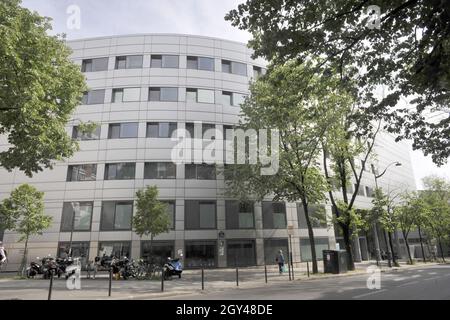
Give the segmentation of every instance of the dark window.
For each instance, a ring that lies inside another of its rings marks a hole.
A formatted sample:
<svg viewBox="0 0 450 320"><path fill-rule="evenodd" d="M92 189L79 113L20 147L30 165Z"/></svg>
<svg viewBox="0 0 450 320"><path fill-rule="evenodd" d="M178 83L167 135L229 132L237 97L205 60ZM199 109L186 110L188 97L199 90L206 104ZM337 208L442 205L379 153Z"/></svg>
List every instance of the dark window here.
<svg viewBox="0 0 450 320"><path fill-rule="evenodd" d="M188 56L187 59L187 68L190 69L196 69L201 70L214 71L214 59L212 58L202 57Z"/></svg>
<svg viewBox="0 0 450 320"><path fill-rule="evenodd" d="M149 163L145 163L144 174L144 179L175 179L176 177L176 164L172 162L147 162Z"/></svg>
<svg viewBox="0 0 450 320"><path fill-rule="evenodd" d="M231 61L226 60L222 60L222 72L227 73L231 73Z"/></svg>
<svg viewBox="0 0 450 320"><path fill-rule="evenodd" d="M252 266L256 265L256 259L255 240L227 240L227 263L228 267L234 267L238 266L243 267L248 266Z"/></svg>
<svg viewBox="0 0 450 320"><path fill-rule="evenodd" d="M195 138L195 127L194 123L186 123L185 125L185 129L189 135L190 138L193 139Z"/></svg>
<svg viewBox="0 0 450 320"><path fill-rule="evenodd" d="M118 180L135 179L135 163L114 163L112 164L106 164L105 169L105 180Z"/></svg>
<svg viewBox="0 0 450 320"><path fill-rule="evenodd" d="M222 91L222 103L223 105L227 105L232 106L233 104L233 98L232 100L233 95L232 92Z"/></svg>
<svg viewBox="0 0 450 320"><path fill-rule="evenodd" d="M264 242L264 247L265 263L268 265L276 264L276 258L277 258L279 254L279 250L282 250L282 253L284 257L286 265L288 262L288 240L286 239L265 239Z"/></svg>
<svg viewBox="0 0 450 320"><path fill-rule="evenodd" d="M365 196L364 189L365 188L361 185L359 185L359 187L357 191L357 195L364 196ZM356 184L355 184L354 185L355 190L357 186Z"/></svg>
<svg viewBox="0 0 450 320"><path fill-rule="evenodd" d="M177 128L177 123L175 122L154 122L150 123L147 123L147 128L146 137L151 138L171 138L173 133Z"/></svg>
<svg viewBox="0 0 450 320"><path fill-rule="evenodd" d="M174 87L153 87L149 88L149 101L160 101L177 102L178 100L178 88Z"/></svg>
<svg viewBox="0 0 450 320"><path fill-rule="evenodd" d="M109 127L108 139L129 138L137 138L138 134L138 123L120 123L116 124L110 124Z"/></svg>
<svg viewBox="0 0 450 320"><path fill-rule="evenodd" d="M186 164L185 167L185 179L209 180L215 180L216 178L216 172L215 165L205 164Z"/></svg>
<svg viewBox="0 0 450 320"><path fill-rule="evenodd" d="M253 66L253 75L254 79L258 79L262 74L262 68L257 66Z"/></svg>
<svg viewBox="0 0 450 320"><path fill-rule="evenodd" d="M67 181L94 181L96 180L96 176L97 166L96 164L85 164L81 165L68 165Z"/></svg>
<svg viewBox="0 0 450 320"><path fill-rule="evenodd" d="M326 228L327 226L326 217L325 206L321 205L317 205L309 204L308 207L309 217L313 228ZM301 203L297 203L297 215L299 227L303 229L307 229L306 219L305 214L303 207Z"/></svg>
<svg viewBox="0 0 450 320"><path fill-rule="evenodd" d="M82 62L82 67L81 71L84 72L89 72L104 71L108 69L108 62L109 58L94 58L92 59L84 59Z"/></svg>
<svg viewBox="0 0 450 320"><path fill-rule="evenodd" d="M300 238L300 245L301 261L303 262L308 261L312 261L311 247L309 238ZM314 239L317 260L322 260L323 256L322 251L324 250L328 250L329 248L329 243L328 238L316 237Z"/></svg>
<svg viewBox="0 0 450 320"><path fill-rule="evenodd" d="M374 197L374 192L373 188L372 188L368 186L365 187L366 192L366 196L369 197Z"/></svg>
<svg viewBox="0 0 450 320"><path fill-rule="evenodd" d="M222 72L235 74L240 75L247 76L247 65L243 63L236 62L227 60L222 60Z"/></svg>
<svg viewBox="0 0 450 320"><path fill-rule="evenodd" d="M254 207L252 202L241 202L233 200L228 200L225 202L226 216L226 229L255 229L254 216Z"/></svg>
<svg viewBox="0 0 450 320"><path fill-rule="evenodd" d="M98 254L100 257L105 256L114 256L119 258L123 257L127 257L130 258L131 256L131 242L129 241L125 241L121 242L100 242L99 245Z"/></svg>
<svg viewBox="0 0 450 320"><path fill-rule="evenodd" d="M167 206L167 212L169 216L170 220L170 229L173 230L175 229L175 222L176 208L175 201L171 200L162 200L161 202L165 203Z"/></svg>
<svg viewBox="0 0 450 320"><path fill-rule="evenodd" d="M80 129L78 126L74 126L73 128L72 135L72 139L80 141L89 140L96 140L100 139L100 137L101 127L99 126L96 127L94 131L90 132L86 132L81 130Z"/></svg>
<svg viewBox="0 0 450 320"><path fill-rule="evenodd" d="M174 241L152 241L152 243L149 241L141 241L141 257L147 261L160 265L165 263L169 257L174 258L175 251L174 250Z"/></svg>
<svg viewBox="0 0 450 320"><path fill-rule="evenodd" d="M185 248L186 246L185 255L185 268L202 267L215 267L216 265L217 244L216 241L206 240L199 240L197 241L186 241Z"/></svg>
<svg viewBox="0 0 450 320"><path fill-rule="evenodd" d="M215 124L202 123L202 137L207 140L211 140L215 139L215 128L216 128ZM209 135L208 136L205 134L209 133Z"/></svg>
<svg viewBox="0 0 450 320"><path fill-rule="evenodd" d="M178 68L179 66L179 56L175 55L152 55L151 58L151 67L154 68Z"/></svg>
<svg viewBox="0 0 450 320"><path fill-rule="evenodd" d="M276 202L264 201L262 202L263 224L263 229L284 229L287 227L286 212L285 203L281 202Z"/></svg>
<svg viewBox="0 0 450 320"><path fill-rule="evenodd" d="M141 55L135 55L131 56L122 56L116 57L116 60L115 69L127 69L142 68L143 66L143 56Z"/></svg>
<svg viewBox="0 0 450 320"><path fill-rule="evenodd" d="M133 209L133 201L104 201L102 204L102 208L100 226L100 231L128 230L131 230L132 215Z"/></svg>
<svg viewBox="0 0 450 320"><path fill-rule="evenodd" d="M105 90L103 89L99 89L101 90L92 90L84 93L82 99L82 104L85 105L102 104L104 103L105 95Z"/></svg>
<svg viewBox="0 0 450 320"><path fill-rule="evenodd" d="M93 202L64 202L61 223L61 232L74 231L90 231L91 227L91 223L93 207Z"/></svg>
<svg viewBox="0 0 450 320"><path fill-rule="evenodd" d="M216 229L216 201L185 200L185 230L211 229Z"/></svg>

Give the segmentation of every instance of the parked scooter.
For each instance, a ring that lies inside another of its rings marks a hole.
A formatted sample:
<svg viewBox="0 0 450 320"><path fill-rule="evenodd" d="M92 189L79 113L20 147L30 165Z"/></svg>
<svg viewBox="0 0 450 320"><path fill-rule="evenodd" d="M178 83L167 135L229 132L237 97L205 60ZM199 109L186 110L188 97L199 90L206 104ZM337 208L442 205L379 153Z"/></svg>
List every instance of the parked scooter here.
<svg viewBox="0 0 450 320"><path fill-rule="evenodd" d="M182 265L180 261L180 259L172 259L169 257L163 269L164 271L164 278L167 279L171 279L172 276L178 276L178 278L181 278L182 269Z"/></svg>
<svg viewBox="0 0 450 320"><path fill-rule="evenodd" d="M70 276L71 276L77 273L81 273L81 258L77 257L78 258L73 258L69 257L67 262L65 263L69 263L64 269L64 273L66 281Z"/></svg>
<svg viewBox="0 0 450 320"><path fill-rule="evenodd" d="M29 267L26 270L26 274L27 278L33 278L37 275L43 274L43 267L39 257L35 257L37 261L33 261L31 262Z"/></svg>

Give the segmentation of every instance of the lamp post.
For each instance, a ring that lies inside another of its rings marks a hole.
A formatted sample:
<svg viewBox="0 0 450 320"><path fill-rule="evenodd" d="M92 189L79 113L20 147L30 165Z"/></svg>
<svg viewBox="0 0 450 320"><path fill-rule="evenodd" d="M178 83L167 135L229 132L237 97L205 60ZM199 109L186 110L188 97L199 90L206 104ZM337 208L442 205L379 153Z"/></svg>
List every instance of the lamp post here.
<svg viewBox="0 0 450 320"><path fill-rule="evenodd" d="M374 173L375 186L377 190L378 188L378 184L377 180L384 175L389 167L393 165L397 166L401 166L401 163L397 161L391 163L386 167L382 173L377 175L374 169L373 175ZM377 261L379 261L381 257L380 256L380 249L378 236L377 231L377 224L375 220L374 225L374 235L377 254ZM388 266L392 268L391 257L392 254L390 249L389 244L387 241L386 232L384 229L383 232L388 254Z"/></svg>

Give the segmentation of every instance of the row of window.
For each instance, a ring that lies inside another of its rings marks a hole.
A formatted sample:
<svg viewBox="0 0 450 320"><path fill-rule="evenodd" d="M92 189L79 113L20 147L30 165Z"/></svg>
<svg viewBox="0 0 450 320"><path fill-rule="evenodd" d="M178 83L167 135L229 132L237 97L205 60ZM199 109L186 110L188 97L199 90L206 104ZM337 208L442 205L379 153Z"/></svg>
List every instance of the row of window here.
<svg viewBox="0 0 450 320"><path fill-rule="evenodd" d="M214 58L198 56L186 56L186 68L190 69L211 71L215 71L215 67ZM115 70L143 68L143 55L129 55L127 56L117 56L115 59ZM150 60L150 68L179 68L179 55L151 55ZM106 71L108 68L109 57L102 57L82 60L81 72L87 72ZM229 73L238 75L247 76L247 64L223 59L221 61L221 71L225 73ZM257 78L265 72L261 67L253 66L253 77Z"/></svg>
<svg viewBox="0 0 450 320"><path fill-rule="evenodd" d="M183 264L185 268L200 267L217 267L218 244L216 240L186 240L184 243L184 255ZM226 247L227 266L231 267L240 266L252 266L256 265L256 243L254 239L228 239L226 242ZM167 261L167 257L176 257L175 245L174 241L141 241L140 250L140 257L147 259L151 257L157 263L161 263ZM107 241L99 243L97 254L99 256L104 256L131 257L131 241ZM275 264L279 249L288 254L288 240L280 238L272 238L268 239L264 239L264 248L265 264ZM82 267L86 265L89 256L90 242L60 242L58 245L58 256L61 257L68 253L70 246L75 257L82 257ZM311 254L309 238L299 238L301 261L311 261ZM321 251L329 248L329 239L325 237L315 237L315 247L318 260L322 259Z"/></svg>
<svg viewBox="0 0 450 320"><path fill-rule="evenodd" d="M178 102L178 87L150 87L147 100L153 102ZM136 102L141 101L141 88L114 88L112 91L111 103ZM215 104L215 91L208 89L186 88L186 102L202 103ZM222 91L219 103L226 106L240 106L244 101L247 95L227 91ZM105 89L86 91L83 95L81 103L85 105L101 104L105 103Z"/></svg>
<svg viewBox="0 0 450 320"><path fill-rule="evenodd" d="M184 214L185 230L217 229L216 205L216 201L208 200L185 200L184 209ZM100 224L100 231L119 231L132 229L133 201L103 201L102 204ZM77 231L90 231L93 211L93 201L86 201L84 202L65 202L63 205L63 210L60 229L62 232ZM226 224L226 229L255 229L254 203L250 202L241 202L234 200L225 200ZM287 224L285 203L280 202L262 201L262 207L263 229L286 229ZM327 228L324 206L313 206L311 209L312 223L314 228ZM175 200L165 200L164 202L167 206L167 212L170 218L171 224L170 229L175 230ZM299 204L297 207L297 215L299 228L307 228L305 218L304 212Z"/></svg>

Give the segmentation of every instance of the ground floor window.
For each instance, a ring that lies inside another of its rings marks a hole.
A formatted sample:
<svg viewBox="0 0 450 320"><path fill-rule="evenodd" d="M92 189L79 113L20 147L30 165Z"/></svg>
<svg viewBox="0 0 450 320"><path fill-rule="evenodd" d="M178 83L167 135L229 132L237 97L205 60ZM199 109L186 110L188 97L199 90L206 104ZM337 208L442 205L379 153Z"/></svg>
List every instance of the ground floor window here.
<svg viewBox="0 0 450 320"><path fill-rule="evenodd" d="M115 256L120 258L122 257L126 257L130 258L131 256L131 242L129 241L126 241L122 242L103 242L99 243L98 256L102 257L103 256Z"/></svg>
<svg viewBox="0 0 450 320"><path fill-rule="evenodd" d="M72 257L75 258L81 258L81 264L84 268L86 265L89 258L89 254L90 242L72 242L72 244L69 243L71 242L59 242L58 247L57 257L64 258L68 256L70 249L71 246L72 250Z"/></svg>
<svg viewBox="0 0 450 320"><path fill-rule="evenodd" d="M227 264L229 267L242 266L251 266L256 265L255 240L227 240Z"/></svg>
<svg viewBox="0 0 450 320"><path fill-rule="evenodd" d="M209 267L216 267L217 245L217 241L206 240L198 241L186 241L185 248L185 265L187 268L192 267L202 267L200 266Z"/></svg>
<svg viewBox="0 0 450 320"><path fill-rule="evenodd" d="M152 263L161 264L167 261L168 257L174 258L174 241L153 241L150 247L150 241L141 241L141 257L146 260Z"/></svg>
<svg viewBox="0 0 450 320"><path fill-rule="evenodd" d="M276 264L276 260L275 260L279 253L279 250L282 250L285 260L286 264L288 261L288 240L286 239L265 239L264 241L264 245L265 263L269 265L272 264Z"/></svg>
<svg viewBox="0 0 450 320"><path fill-rule="evenodd" d="M310 242L309 238L300 238L300 245L301 261L303 262L308 261L312 261L312 258ZM327 238L321 238L317 237L319 238L314 238L316 255L317 260L322 260L323 256L322 251L324 250L328 250L329 248L329 239Z"/></svg>

